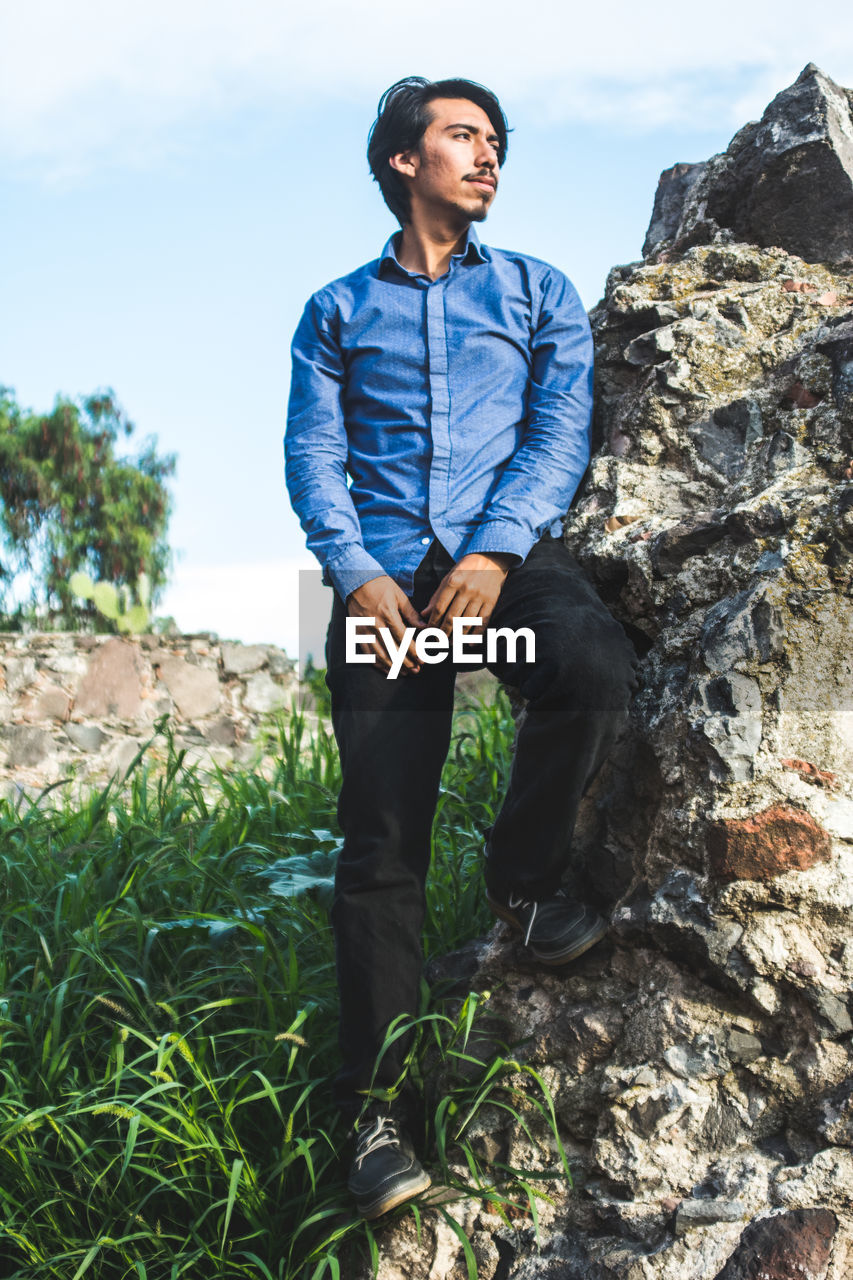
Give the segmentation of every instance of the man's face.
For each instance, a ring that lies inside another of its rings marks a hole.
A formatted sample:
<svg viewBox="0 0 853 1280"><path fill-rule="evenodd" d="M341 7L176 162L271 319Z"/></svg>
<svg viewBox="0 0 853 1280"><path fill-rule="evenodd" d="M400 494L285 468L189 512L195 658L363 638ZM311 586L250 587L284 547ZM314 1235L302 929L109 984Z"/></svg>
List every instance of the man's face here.
<svg viewBox="0 0 853 1280"><path fill-rule="evenodd" d="M457 210L462 221L483 221L496 194L499 176L498 153L498 138L486 113L472 102L465 99L435 99L429 106L431 118L417 151L407 154L414 170L409 183L413 208L419 203L424 213L445 215L449 209Z"/></svg>

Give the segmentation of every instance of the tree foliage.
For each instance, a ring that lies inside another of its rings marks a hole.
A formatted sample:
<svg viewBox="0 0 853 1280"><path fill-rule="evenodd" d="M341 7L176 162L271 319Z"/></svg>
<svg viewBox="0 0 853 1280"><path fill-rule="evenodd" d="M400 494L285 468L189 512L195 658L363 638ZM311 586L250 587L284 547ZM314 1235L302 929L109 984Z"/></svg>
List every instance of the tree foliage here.
<svg viewBox="0 0 853 1280"><path fill-rule="evenodd" d="M116 456L118 437L130 437L135 430L109 389L75 402L59 396L50 414L36 414L19 407L10 389L0 387L0 596L7 611L15 598L20 606L22 582L27 592L26 611L61 625L70 625L76 616L69 581L73 572L87 572L94 578L132 587L143 573L149 578L153 599L165 584L171 557L166 536L172 503L165 483L175 472L175 455L158 456L154 439L145 440L135 456Z"/></svg>

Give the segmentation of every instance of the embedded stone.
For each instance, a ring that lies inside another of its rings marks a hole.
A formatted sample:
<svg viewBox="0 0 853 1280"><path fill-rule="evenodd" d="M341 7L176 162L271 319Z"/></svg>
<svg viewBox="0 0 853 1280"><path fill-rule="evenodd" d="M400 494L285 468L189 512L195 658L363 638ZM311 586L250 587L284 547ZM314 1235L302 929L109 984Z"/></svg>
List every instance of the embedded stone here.
<svg viewBox="0 0 853 1280"><path fill-rule="evenodd" d="M114 636L94 650L88 664L87 670L80 683L74 703L74 713L86 719L101 720L108 719L135 720L142 712L142 663L137 646Z"/></svg>
<svg viewBox="0 0 853 1280"><path fill-rule="evenodd" d="M32 726L12 726L8 731L9 746L5 764L10 768L29 768L40 764L49 753L52 743L51 734L46 730Z"/></svg>
<svg viewBox="0 0 853 1280"><path fill-rule="evenodd" d="M140 750L141 744L135 737L125 736L114 741L111 745L104 762L107 773L124 777L132 764L136 759Z"/></svg>
<svg viewBox="0 0 853 1280"><path fill-rule="evenodd" d="M746 1064L753 1061L761 1055L763 1051L760 1039L752 1033L736 1029L730 1031L727 1038L727 1051L732 1060L741 1064Z"/></svg>
<svg viewBox="0 0 853 1280"><path fill-rule="evenodd" d="M70 723L65 726L65 732L69 740L81 750L88 752L97 752L107 739L107 735L96 725L85 725L74 723Z"/></svg>
<svg viewBox="0 0 853 1280"><path fill-rule="evenodd" d="M41 683L37 682L27 693L17 709L18 715L29 723L39 723L45 721L65 721L70 713L72 701L68 693L57 685L50 683Z"/></svg>
<svg viewBox="0 0 853 1280"><path fill-rule="evenodd" d="M216 712L221 704L221 691L218 676L214 669L193 664L178 656L169 656L161 659L156 669L160 678L172 697L182 717L189 719L203 718Z"/></svg>
<svg viewBox="0 0 853 1280"><path fill-rule="evenodd" d="M31 655L19 658L7 658L4 664L5 672L5 686L8 694L14 694L32 684L36 677L36 664Z"/></svg>
<svg viewBox="0 0 853 1280"><path fill-rule="evenodd" d="M266 646L266 655L268 668L272 676L294 676L295 662L289 658L285 652L273 646Z"/></svg>
<svg viewBox="0 0 853 1280"><path fill-rule="evenodd" d="M819 1125L820 1132L831 1143L838 1146L853 1147L853 1079L847 1079L829 1095L821 1107L821 1119Z"/></svg>
<svg viewBox="0 0 853 1280"><path fill-rule="evenodd" d="M711 873L724 880L767 880L792 870L803 870L830 859L831 845L829 834L804 810L781 804L777 804L747 819L731 819L716 823L710 829L707 841Z"/></svg>
<svg viewBox="0 0 853 1280"><path fill-rule="evenodd" d="M46 719L63 721L67 719L71 706L71 700L68 694L58 686L48 685L41 691L34 708L34 714L36 719Z"/></svg>
<svg viewBox="0 0 853 1280"><path fill-rule="evenodd" d="M647 332L639 336L628 344L624 353L624 359L630 364L640 366L658 363L669 359L674 351L678 330L674 323Z"/></svg>
<svg viewBox="0 0 853 1280"><path fill-rule="evenodd" d="M633 1101L629 1112L631 1125L638 1134L648 1138L653 1134L663 1120L668 1119L670 1124L679 1113L679 1107L683 1109L684 1101L675 1086L670 1085L653 1089Z"/></svg>
<svg viewBox="0 0 853 1280"><path fill-rule="evenodd" d="M727 477L732 478L740 473L743 469L749 447L763 436L762 416L760 407L755 400L739 398L728 404L715 409L711 416L689 426L687 432L702 457Z"/></svg>
<svg viewBox="0 0 853 1280"><path fill-rule="evenodd" d="M711 512L699 512L666 530L653 541L651 550L652 562L656 571L662 575L669 575L677 573L686 559L702 553L726 536L726 530L722 522Z"/></svg>
<svg viewBox="0 0 853 1280"><path fill-rule="evenodd" d="M259 672L251 676L247 682L242 704L247 710L258 713L273 712L284 708L287 703L287 693L281 686L275 682L267 672Z"/></svg>
<svg viewBox="0 0 853 1280"><path fill-rule="evenodd" d="M745 781L751 779L754 773L754 759L760 745L762 736L762 701L760 687L756 680L735 671L728 674L697 680L690 692L689 706L700 711L695 724L713 754L714 763L738 780Z"/></svg>
<svg viewBox="0 0 853 1280"><path fill-rule="evenodd" d="M825 338L817 344L816 349L830 358L833 367L832 382L832 392L835 403L841 413L849 416L853 408L853 321L849 321L833 328Z"/></svg>
<svg viewBox="0 0 853 1280"><path fill-rule="evenodd" d="M728 533L738 540L751 540L765 537L783 532L793 520L793 515L789 515L773 502L765 499L763 495L758 505L737 506L727 515L724 522ZM780 559L778 568L784 564Z"/></svg>
<svg viewBox="0 0 853 1280"><path fill-rule="evenodd" d="M720 1198L697 1198L682 1201L676 1212L675 1225L675 1234L680 1236L697 1227L719 1222L729 1222L741 1220L748 1216L746 1208L742 1202Z"/></svg>
<svg viewBox="0 0 853 1280"><path fill-rule="evenodd" d="M727 672L742 662L756 659L765 662L784 651L786 631L781 612L762 589L739 593L716 603L708 610L701 633L701 643L704 661L711 672Z"/></svg>
<svg viewBox="0 0 853 1280"><path fill-rule="evenodd" d="M87 667L87 661L83 654L75 649L68 650L63 648L56 652L50 651L44 655L43 664L44 669L65 678L66 683L70 682L76 684L78 678L85 674Z"/></svg>
<svg viewBox="0 0 853 1280"><path fill-rule="evenodd" d="M205 735L209 743L221 746L229 747L234 745L237 740L237 733L235 724L228 716L222 716L206 729Z"/></svg>
<svg viewBox="0 0 853 1280"><path fill-rule="evenodd" d="M742 1234L739 1245L714 1280L826 1280L832 1246L838 1227L837 1219L830 1210L818 1208L806 1208L767 1216L753 1221Z"/></svg>
<svg viewBox="0 0 853 1280"><path fill-rule="evenodd" d="M243 645L225 642L221 646L221 658L224 671L226 675L244 675L259 670L267 660L267 654L264 647L257 645Z"/></svg>
<svg viewBox="0 0 853 1280"><path fill-rule="evenodd" d="M817 1010L830 1026L836 1035L845 1035L853 1029L853 1024L846 1003L836 995L826 991L817 992L814 999Z"/></svg>

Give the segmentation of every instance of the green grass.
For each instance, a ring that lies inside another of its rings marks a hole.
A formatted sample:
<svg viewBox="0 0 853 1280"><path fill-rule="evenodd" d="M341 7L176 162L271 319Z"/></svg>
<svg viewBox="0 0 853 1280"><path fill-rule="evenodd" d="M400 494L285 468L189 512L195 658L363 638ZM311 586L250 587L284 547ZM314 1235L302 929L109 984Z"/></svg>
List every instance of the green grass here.
<svg viewBox="0 0 853 1280"><path fill-rule="evenodd" d="M328 908L339 835L334 818L339 766L333 740L294 712L279 725L277 774L222 773L211 788L171 752L165 773L148 776L143 757L122 789L114 784L80 802L54 789L34 803L0 803L0 1270L3 1276L159 1280L265 1277L312 1280L344 1274L349 1249L375 1255L374 1231L354 1217L345 1189L344 1134L328 1096L336 1064L336 993ZM512 724L503 696L458 714L438 809L425 938L426 954L446 952L490 927L479 871L482 828L490 822L508 770ZM451 1014L438 1004L425 1003L413 1072L426 1052L462 1066L428 1118L434 1176L450 1180L449 1159L468 1164L467 1186L499 1206L519 1202L535 1215L536 1195L519 1171L481 1169L465 1141L466 1126L486 1102L553 1125L553 1112L543 1083L504 1053L473 1067L469 1039L478 1003L472 998Z"/></svg>

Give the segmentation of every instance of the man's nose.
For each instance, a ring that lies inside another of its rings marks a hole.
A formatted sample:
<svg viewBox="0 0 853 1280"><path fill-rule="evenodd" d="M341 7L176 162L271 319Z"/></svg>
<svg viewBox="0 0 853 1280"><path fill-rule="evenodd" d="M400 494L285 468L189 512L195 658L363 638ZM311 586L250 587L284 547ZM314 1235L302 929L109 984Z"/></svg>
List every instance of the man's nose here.
<svg viewBox="0 0 853 1280"><path fill-rule="evenodd" d="M497 171L497 158L494 151L489 145L484 143L478 150L476 157L476 163L481 167L486 168L492 172Z"/></svg>

